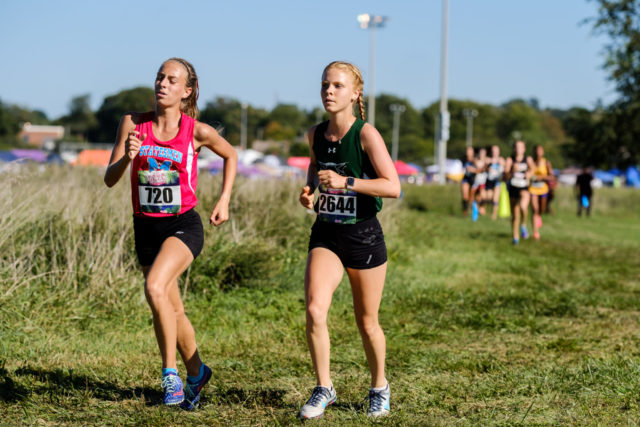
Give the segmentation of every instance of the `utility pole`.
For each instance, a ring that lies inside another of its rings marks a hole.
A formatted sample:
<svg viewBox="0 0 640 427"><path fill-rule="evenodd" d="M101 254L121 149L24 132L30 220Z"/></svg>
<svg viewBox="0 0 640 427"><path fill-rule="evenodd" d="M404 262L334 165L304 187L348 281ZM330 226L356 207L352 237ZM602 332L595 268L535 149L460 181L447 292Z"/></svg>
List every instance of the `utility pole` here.
<svg viewBox="0 0 640 427"><path fill-rule="evenodd" d="M241 103L241 127L240 142L242 150L247 150L247 111L248 105L245 103Z"/></svg>
<svg viewBox="0 0 640 427"><path fill-rule="evenodd" d="M463 116L467 118L466 141L466 147L472 147L473 126L473 122L474 118L478 116L478 111L474 109L463 109Z"/></svg>
<svg viewBox="0 0 640 427"><path fill-rule="evenodd" d="M398 160L398 150L399 136L400 120L400 116L406 109L405 105L399 104L391 104L389 108L392 113L393 111L393 122L392 145L392 159L394 162Z"/></svg>
<svg viewBox="0 0 640 427"><path fill-rule="evenodd" d="M446 91L447 69L447 53L448 31L448 0L443 0L441 48L441 87L439 127L438 156L438 162L439 184L444 185L446 180L445 173L447 142L449 139L450 115L447 109L447 95Z"/></svg>

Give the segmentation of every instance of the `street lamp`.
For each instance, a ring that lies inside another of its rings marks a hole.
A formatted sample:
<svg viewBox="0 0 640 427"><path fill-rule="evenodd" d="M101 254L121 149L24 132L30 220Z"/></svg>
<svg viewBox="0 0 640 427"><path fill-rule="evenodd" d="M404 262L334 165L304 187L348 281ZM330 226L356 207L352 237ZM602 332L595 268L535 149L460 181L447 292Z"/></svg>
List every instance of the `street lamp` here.
<svg viewBox="0 0 640 427"><path fill-rule="evenodd" d="M391 104L389 108L392 113L393 111L393 122L392 145L392 159L394 162L398 160L398 147L400 120L400 116L406 109L405 105L397 104Z"/></svg>
<svg viewBox="0 0 640 427"><path fill-rule="evenodd" d="M467 120L466 147L472 147L473 122L474 118L478 116L478 111L474 109L463 109L462 113L463 113L464 118L465 116Z"/></svg>
<svg viewBox="0 0 640 427"><path fill-rule="evenodd" d="M368 122L373 126L375 126L375 28L382 28L389 18L384 16L365 14L359 14L357 18L361 28L370 30L370 47L369 70L369 83L368 106L368 113L369 117Z"/></svg>

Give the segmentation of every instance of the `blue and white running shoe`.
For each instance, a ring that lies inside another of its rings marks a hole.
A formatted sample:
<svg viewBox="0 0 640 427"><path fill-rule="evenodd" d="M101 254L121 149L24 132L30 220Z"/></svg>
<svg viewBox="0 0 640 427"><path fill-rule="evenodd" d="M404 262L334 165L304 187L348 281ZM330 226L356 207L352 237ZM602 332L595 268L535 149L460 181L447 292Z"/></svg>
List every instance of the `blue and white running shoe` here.
<svg viewBox="0 0 640 427"><path fill-rule="evenodd" d="M475 200L472 204L472 221L475 222L478 220L479 216L479 211L478 206L476 201Z"/></svg>
<svg viewBox="0 0 640 427"><path fill-rule="evenodd" d="M185 398L180 407L185 410L195 410L199 406L200 396L201 391L211 378L212 374L212 370L206 365L203 366L204 371L201 380L195 383L191 383L188 378L187 380L185 390Z"/></svg>
<svg viewBox="0 0 640 427"><path fill-rule="evenodd" d="M367 415L371 417L377 417L384 416L388 414L390 410L390 387L388 382L386 386L383 390L376 390L372 388L370 389L368 398L369 402L369 407L367 411Z"/></svg>
<svg viewBox="0 0 640 427"><path fill-rule="evenodd" d="M177 405L182 403L184 399L183 383L179 376L171 373L162 377L162 386L164 393L163 403L166 405Z"/></svg>
<svg viewBox="0 0 640 427"><path fill-rule="evenodd" d="M520 227L520 231L523 239L527 239L529 238L529 234L526 226L522 225Z"/></svg>
<svg viewBox="0 0 640 427"><path fill-rule="evenodd" d="M301 409L299 416L303 419L319 418L323 415L326 407L335 403L337 399L337 395L333 386L329 388L321 386L316 386L313 390L311 397L309 399Z"/></svg>

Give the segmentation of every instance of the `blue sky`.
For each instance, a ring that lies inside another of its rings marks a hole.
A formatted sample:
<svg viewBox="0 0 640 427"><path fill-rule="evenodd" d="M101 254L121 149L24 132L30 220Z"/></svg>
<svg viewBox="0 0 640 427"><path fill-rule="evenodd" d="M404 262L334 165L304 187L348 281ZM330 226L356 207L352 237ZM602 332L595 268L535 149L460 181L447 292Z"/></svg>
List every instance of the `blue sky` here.
<svg viewBox="0 0 640 427"><path fill-rule="evenodd" d="M93 109L97 109L104 97L142 84L151 87L159 64L168 57L180 56L192 61L200 78L200 107L217 96L229 96L259 107L271 108L279 102L296 104L304 108L320 107L319 82L323 66L336 58L353 62L362 69L367 90L369 71L369 33L359 28L355 16L366 12L390 17L389 25L377 32L375 81L376 93L389 93L407 98L416 108L424 107L439 99L440 65L441 0L369 0L288 0L180 1L0 0L0 97L2 101L44 111L51 119L66 114L71 97L89 93ZM448 81L447 90L450 97L499 104L515 97L537 97L543 107L593 106L598 99L608 102L616 98L602 68L602 52L606 39L592 35L591 27L579 22L596 14L596 3L586 0L450 0Z"/></svg>

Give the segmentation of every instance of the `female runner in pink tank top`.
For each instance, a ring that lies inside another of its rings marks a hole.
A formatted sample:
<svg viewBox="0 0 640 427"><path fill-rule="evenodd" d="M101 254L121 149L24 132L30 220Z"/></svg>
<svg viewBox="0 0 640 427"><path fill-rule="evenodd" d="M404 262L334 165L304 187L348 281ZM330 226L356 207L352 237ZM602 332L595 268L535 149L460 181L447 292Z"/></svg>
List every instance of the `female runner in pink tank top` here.
<svg viewBox="0 0 640 427"><path fill-rule="evenodd" d="M162 359L164 405L181 405L184 409L193 410L198 404L201 389L211 377L211 370L201 362L197 349L194 330L185 313L179 292L177 279L186 270L203 247L203 229L199 214L193 209L196 205L197 165L198 154L203 145L224 158L224 166L222 192L209 218L209 223L217 226L227 221L229 214L228 206L237 166L237 156L232 146L211 127L196 120L197 113L198 79L191 63L179 58L171 58L161 65L155 80L155 111L144 113L128 113L123 116L118 129L116 141L104 179L108 187L115 185L124 174L127 168L131 167L132 198L136 252L145 278L145 295L152 311L154 328ZM187 383L185 387L177 373L176 348L180 353L187 370Z"/></svg>

